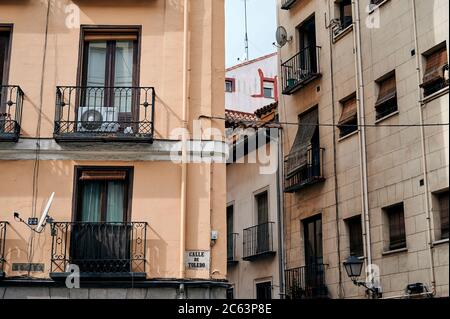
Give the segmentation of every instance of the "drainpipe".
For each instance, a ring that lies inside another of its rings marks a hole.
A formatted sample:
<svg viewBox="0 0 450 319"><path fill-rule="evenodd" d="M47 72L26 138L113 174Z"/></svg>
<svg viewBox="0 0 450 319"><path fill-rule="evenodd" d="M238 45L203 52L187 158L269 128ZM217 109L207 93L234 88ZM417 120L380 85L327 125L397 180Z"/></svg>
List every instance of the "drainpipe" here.
<svg viewBox="0 0 450 319"><path fill-rule="evenodd" d="M187 138L188 122L189 100L189 59L188 55L189 51L189 0L184 0L184 24L183 47L183 82L182 123L184 131L182 136L181 157L182 161L181 166L181 174L180 223L180 266L179 270L180 274L180 279L185 279L185 260L186 238L186 221L187 199Z"/></svg>
<svg viewBox="0 0 450 319"><path fill-rule="evenodd" d="M341 246L340 239L341 241L339 222L340 222L339 201L338 177L337 174L337 152L336 141L335 118L335 90L334 71L333 48L333 31L332 24L328 22L326 18L325 19L326 28L329 29L329 46L330 54L329 52L330 70L331 94L332 116L333 131L332 135L333 141L333 161L334 183L335 216L336 222L337 245L338 269L338 298L343 299L345 295L342 283L343 283L342 277L341 258L341 252L340 248ZM328 14L331 20L331 12L330 1L328 1Z"/></svg>
<svg viewBox="0 0 450 319"><path fill-rule="evenodd" d="M284 211L284 189L283 184L284 178L283 161L284 163L283 148L283 131L281 127L277 130L279 134L277 142L278 154L277 185L278 200L277 203L278 225L278 231L279 271L279 283L280 295L281 299L285 299L285 280L284 267L285 263L284 252Z"/></svg>
<svg viewBox="0 0 450 319"><path fill-rule="evenodd" d="M425 138L425 131L422 106L423 106L422 97L422 91L419 85L421 84L422 78L421 69L422 71L421 60L419 54L417 24L416 7L415 0L411 0L413 24L414 38L416 69L418 87L417 94L417 105L419 113L419 119L421 127L421 137L422 165L425 193L425 205L427 225L428 251L430 266L431 289L434 296L436 292L436 285L435 270L433 252L433 227L430 208L429 188L427 166Z"/></svg>
<svg viewBox="0 0 450 319"><path fill-rule="evenodd" d="M365 245L365 261L369 271L371 270L372 260L369 210L368 199L367 161L365 117L364 84L363 78L362 63L361 40L360 25L359 0L352 0L352 7L354 19L354 38L355 60L355 68L357 88L356 92L359 121L358 120L359 128L360 160L361 190L362 209L363 211L362 217L363 223L363 234ZM373 277L366 272L366 282L370 277L373 284Z"/></svg>

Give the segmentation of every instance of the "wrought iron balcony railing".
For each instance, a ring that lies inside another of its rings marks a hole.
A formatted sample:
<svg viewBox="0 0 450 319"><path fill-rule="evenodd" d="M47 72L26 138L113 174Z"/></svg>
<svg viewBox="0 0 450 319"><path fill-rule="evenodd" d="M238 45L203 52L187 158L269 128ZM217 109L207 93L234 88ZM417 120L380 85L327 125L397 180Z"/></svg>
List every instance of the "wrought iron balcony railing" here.
<svg viewBox="0 0 450 319"><path fill-rule="evenodd" d="M324 149L319 147L315 148L312 147L307 150L307 156L306 165L300 166L296 162L297 154L295 153L287 155L285 159L285 193L294 193L302 188L325 180L323 176L323 163Z"/></svg>
<svg viewBox="0 0 450 319"><path fill-rule="evenodd" d="M285 62L281 64L282 80L282 92L286 95L291 95L315 79L321 76L320 65L320 47L306 47L298 52L298 53Z"/></svg>
<svg viewBox="0 0 450 319"><path fill-rule="evenodd" d="M243 259L247 261L251 261L260 257L274 255L273 230L274 222L268 222L262 224L251 227L243 230Z"/></svg>
<svg viewBox="0 0 450 319"><path fill-rule="evenodd" d="M325 264L312 264L306 266L290 269L285 271L286 289L286 295L287 299L300 299L323 298L328 298L328 290L325 281Z"/></svg>
<svg viewBox="0 0 450 319"><path fill-rule="evenodd" d="M298 0L283 0L282 4L281 9L285 10L289 10L297 1Z"/></svg>
<svg viewBox="0 0 450 319"><path fill-rule="evenodd" d="M22 90L19 86L0 86L0 141L4 141L17 142L19 138L21 129L21 123L24 94Z"/></svg>
<svg viewBox="0 0 450 319"><path fill-rule="evenodd" d="M0 278L1 280L4 276L4 272L5 254L5 250L6 234L6 230L8 223L9 222L0 222Z"/></svg>
<svg viewBox="0 0 450 319"><path fill-rule="evenodd" d="M70 222L56 222L51 225L52 233L51 277L55 279L67 277L68 265L74 265L78 266L82 277L89 278L123 278L146 279L146 239L148 224L144 222L104 223Z"/></svg>
<svg viewBox="0 0 450 319"><path fill-rule="evenodd" d="M236 252L237 244L237 239L239 235L238 233L232 233L227 235L227 261L228 265L232 265L238 263L237 250Z"/></svg>
<svg viewBox="0 0 450 319"><path fill-rule="evenodd" d="M152 142L154 133L155 91L153 87L97 87L59 86L56 92L56 104L54 138L58 141L114 141L137 142Z"/></svg>

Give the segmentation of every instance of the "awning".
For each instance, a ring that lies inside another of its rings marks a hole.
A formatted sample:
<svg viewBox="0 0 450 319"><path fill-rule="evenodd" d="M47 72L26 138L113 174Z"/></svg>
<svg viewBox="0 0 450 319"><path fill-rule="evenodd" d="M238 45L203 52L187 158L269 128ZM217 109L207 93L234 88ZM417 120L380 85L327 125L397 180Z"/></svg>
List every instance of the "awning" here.
<svg viewBox="0 0 450 319"><path fill-rule="evenodd" d="M396 97L397 96L396 85L396 80L395 75L393 75L388 78L380 82L380 88L378 98L375 104L375 107L377 107Z"/></svg>
<svg viewBox="0 0 450 319"><path fill-rule="evenodd" d="M317 128L318 120L318 110L316 107L315 109L301 116L299 120L299 125L297 133L292 147L289 154L286 158L286 178L289 178L301 169L306 166L308 161L307 156L307 152L314 134Z"/></svg>
<svg viewBox="0 0 450 319"><path fill-rule="evenodd" d="M343 102L343 107L342 112L338 125L343 125L357 118L357 110L356 97L353 97Z"/></svg>
<svg viewBox="0 0 450 319"><path fill-rule="evenodd" d="M446 47L444 47L428 56L422 85L420 86L425 86L436 81L444 78L444 68L448 65L447 52Z"/></svg>

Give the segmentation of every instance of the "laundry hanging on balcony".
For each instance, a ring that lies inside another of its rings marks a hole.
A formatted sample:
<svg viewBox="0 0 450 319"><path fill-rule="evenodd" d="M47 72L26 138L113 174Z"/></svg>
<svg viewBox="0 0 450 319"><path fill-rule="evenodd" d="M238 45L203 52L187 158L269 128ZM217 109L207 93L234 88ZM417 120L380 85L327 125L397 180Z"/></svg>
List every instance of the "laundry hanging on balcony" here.
<svg viewBox="0 0 450 319"><path fill-rule="evenodd" d="M308 150L311 146L311 142L316 131L318 122L318 111L319 110L315 109L300 117L299 121L299 125L296 137L295 138L294 143L286 159L286 179L288 179L294 175L300 170L304 168L308 163Z"/></svg>

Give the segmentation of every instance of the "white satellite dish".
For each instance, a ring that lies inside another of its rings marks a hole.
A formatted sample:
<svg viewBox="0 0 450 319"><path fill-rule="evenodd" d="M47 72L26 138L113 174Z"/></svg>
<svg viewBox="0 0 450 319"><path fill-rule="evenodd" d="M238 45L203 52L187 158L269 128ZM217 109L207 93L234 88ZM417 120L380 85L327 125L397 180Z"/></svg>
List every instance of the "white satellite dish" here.
<svg viewBox="0 0 450 319"><path fill-rule="evenodd" d="M35 227L35 231L39 233L40 232L42 231L44 223L46 222L49 210L55 195L55 192L53 192L50 197L43 211L40 219L36 228Z"/></svg>
<svg viewBox="0 0 450 319"><path fill-rule="evenodd" d="M279 26L276 31L276 39L277 43L280 48L286 45L287 42L291 40L287 38L289 37L288 36L286 28L282 26Z"/></svg>

